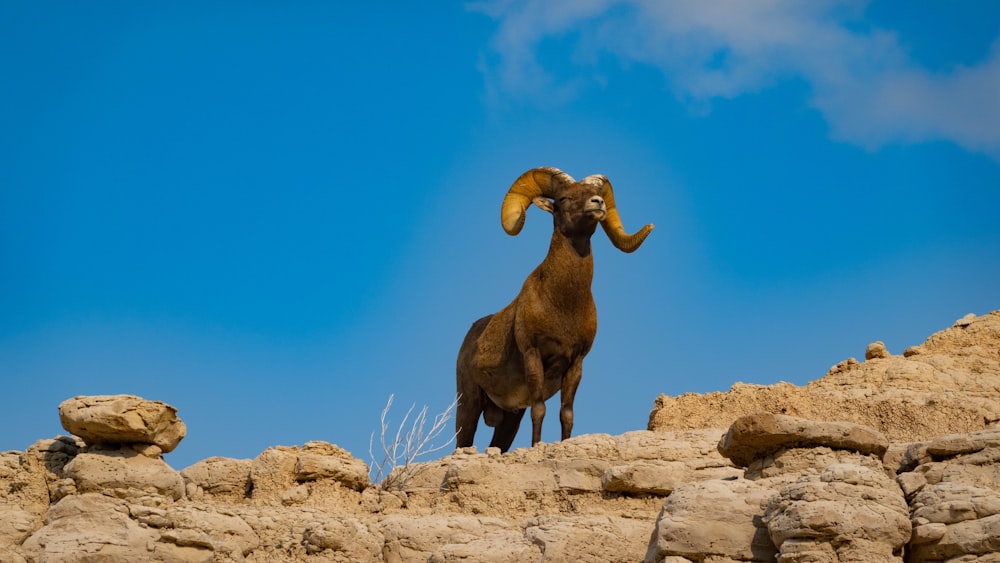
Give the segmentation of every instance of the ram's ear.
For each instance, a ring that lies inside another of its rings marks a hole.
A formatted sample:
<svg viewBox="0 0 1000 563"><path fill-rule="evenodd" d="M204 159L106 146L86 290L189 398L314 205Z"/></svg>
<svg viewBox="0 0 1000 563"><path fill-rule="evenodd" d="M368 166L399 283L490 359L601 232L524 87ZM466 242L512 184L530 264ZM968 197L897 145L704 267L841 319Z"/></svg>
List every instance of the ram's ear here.
<svg viewBox="0 0 1000 563"><path fill-rule="evenodd" d="M553 202L549 198L539 196L532 199L532 202L538 207L546 212L553 213L554 209Z"/></svg>

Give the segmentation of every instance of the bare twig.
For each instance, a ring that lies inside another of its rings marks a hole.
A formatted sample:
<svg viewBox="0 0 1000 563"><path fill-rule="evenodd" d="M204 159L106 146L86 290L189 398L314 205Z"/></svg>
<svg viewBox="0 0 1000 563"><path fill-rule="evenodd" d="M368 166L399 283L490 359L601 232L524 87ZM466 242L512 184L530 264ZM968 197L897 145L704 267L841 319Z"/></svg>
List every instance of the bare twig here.
<svg viewBox="0 0 1000 563"><path fill-rule="evenodd" d="M382 452L380 461L376 461L375 448L375 432L371 434L369 452L371 459L372 482L378 482L383 490L402 489L416 473L418 469L414 464L417 458L435 453L449 446L456 437L455 433L443 444L437 445L433 443L443 432L457 404L457 398L441 413L435 416L429 428L425 431L427 420L427 406L420 409L407 427L415 405L410 406L396 430L391 436L389 414L395 395L390 395L380 417L379 441Z"/></svg>

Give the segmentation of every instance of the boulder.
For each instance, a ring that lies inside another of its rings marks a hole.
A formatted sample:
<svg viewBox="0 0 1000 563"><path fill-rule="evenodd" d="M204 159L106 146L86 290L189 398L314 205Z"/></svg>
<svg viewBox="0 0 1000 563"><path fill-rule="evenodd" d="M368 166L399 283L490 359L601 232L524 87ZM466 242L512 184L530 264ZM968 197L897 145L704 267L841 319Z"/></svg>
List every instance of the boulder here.
<svg viewBox="0 0 1000 563"><path fill-rule="evenodd" d="M369 485L369 468L363 461L354 457L347 451L335 445L320 441L312 441L305 444L297 458L295 469L295 480L299 482L314 481L325 479L331 479L359 492Z"/></svg>
<svg viewBox="0 0 1000 563"><path fill-rule="evenodd" d="M66 430L83 439L86 444L114 446L138 443L156 445L164 452L173 451L186 434L186 427L178 417L176 408L159 401L150 401L131 395L114 395L110 396L80 396L69 399L59 405L60 420Z"/></svg>
<svg viewBox="0 0 1000 563"><path fill-rule="evenodd" d="M269 504L280 504L282 495L298 484L295 480L295 468L299 448L286 446L276 446L267 449L251 461L250 477L252 486L252 498L256 503Z"/></svg>
<svg viewBox="0 0 1000 563"><path fill-rule="evenodd" d="M783 562L814 561L817 553L832 553L834 561L901 561L899 555L911 532L908 507L902 493L893 481L882 473L854 464L836 464L828 467L820 474L786 485L769 501L764 518L771 539L779 551L779 560Z"/></svg>
<svg viewBox="0 0 1000 563"><path fill-rule="evenodd" d="M199 499L206 495L218 499L241 500L248 497L251 492L250 474L252 461L247 459L236 459L221 457L212 457L193 464L180 472L185 484L188 498Z"/></svg>
<svg viewBox="0 0 1000 563"><path fill-rule="evenodd" d="M783 449L817 447L826 447L882 456L888 447L888 440L883 434L865 426L843 422L821 422L763 412L742 417L736 420L719 442L719 452L738 466L747 467L756 459L762 458Z"/></svg>
<svg viewBox="0 0 1000 563"><path fill-rule="evenodd" d="M879 340L875 342L871 343L867 346L865 356L866 361L868 360L889 358L891 355L886 348L885 344Z"/></svg>
<svg viewBox="0 0 1000 563"><path fill-rule="evenodd" d="M360 493L368 484L367 465L336 445L314 440L300 447L279 446L267 449L250 463L251 499L258 504L280 504L289 505L312 504L357 504L360 500Z"/></svg>
<svg viewBox="0 0 1000 563"><path fill-rule="evenodd" d="M75 483L76 493L99 493L125 499L133 499L153 495L159 495L175 500L184 498L185 488L182 477L158 456L150 457L127 448L111 450L93 450L79 454L64 467L65 475Z"/></svg>
<svg viewBox="0 0 1000 563"><path fill-rule="evenodd" d="M690 561L711 560L774 561L776 550L762 521L766 501L777 492L763 483L741 479L703 481L679 486L665 501L659 514L644 558L647 563L668 563L682 557Z"/></svg>
<svg viewBox="0 0 1000 563"><path fill-rule="evenodd" d="M952 434L939 437L932 440L925 445L925 452L935 460L941 460L981 452L988 449L1000 449L1000 430L988 429L982 431L964 434Z"/></svg>

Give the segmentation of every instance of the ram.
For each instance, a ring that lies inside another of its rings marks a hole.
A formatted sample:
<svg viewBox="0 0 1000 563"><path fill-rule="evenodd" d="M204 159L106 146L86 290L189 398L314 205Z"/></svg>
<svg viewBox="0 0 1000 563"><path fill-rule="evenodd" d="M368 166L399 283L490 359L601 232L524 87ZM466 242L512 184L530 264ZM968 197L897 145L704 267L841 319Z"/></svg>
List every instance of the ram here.
<svg viewBox="0 0 1000 563"><path fill-rule="evenodd" d="M650 223L631 236L624 231L609 180L603 175L591 175L579 182L557 168L541 167L527 171L516 180L504 198L501 211L502 226L509 235L517 235L524 225L526 212L531 203L553 215L554 230L546 259L527 277L518 296L501 311L477 320L469 330L458 353L457 374L456 447L472 446L480 415L494 431L490 446L506 452L514 440L526 408L530 407L532 426L532 446L540 441L546 401L560 391L562 440L571 437L574 398L582 376L582 361L592 347L597 328L596 308L591 291L593 272L591 237L600 223L615 248L629 253L637 249L654 227Z"/></svg>

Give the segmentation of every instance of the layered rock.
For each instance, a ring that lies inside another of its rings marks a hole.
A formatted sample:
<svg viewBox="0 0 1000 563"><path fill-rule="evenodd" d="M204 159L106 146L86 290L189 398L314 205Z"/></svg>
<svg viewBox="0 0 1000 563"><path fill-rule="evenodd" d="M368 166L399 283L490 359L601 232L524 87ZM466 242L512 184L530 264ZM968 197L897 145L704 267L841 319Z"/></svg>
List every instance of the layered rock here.
<svg viewBox="0 0 1000 563"><path fill-rule="evenodd" d="M910 525L904 494L883 469L882 454L887 450L888 440L873 429L849 423L818 422L760 412L737 420L719 440L718 451L746 470L741 477L685 485L676 489L664 503L646 554L647 562L701 561L706 555L726 561L777 561L782 562L896 560L909 536ZM871 560L858 556L870 552Z"/></svg>
<svg viewBox="0 0 1000 563"><path fill-rule="evenodd" d="M716 451L720 430L667 433L636 431L619 436L589 435L501 455L495 449L483 454L467 448L435 462L397 468L411 473L399 489L387 490L369 484L366 465L335 445L320 442L270 448L251 461L212 457L176 473L164 463L150 436L141 443L107 434L93 445L67 438L41 442L27 452L3 454L5 475L32 485L19 487L25 495L8 494L4 500L18 503L0 519L0 541L13 549L5 560L211 561L276 560L379 561L537 560L633 561L642 559L661 500L682 484L738 476L741 472ZM49 461L24 472L22 465L40 457Z"/></svg>
<svg viewBox="0 0 1000 563"><path fill-rule="evenodd" d="M908 348L900 355L891 355L880 342L868 346L863 363L851 358L836 365L823 377L804 386L781 383L766 386L737 383L726 393L687 394L676 397L658 396L647 426L653 431L701 428L726 428L739 417L758 412L782 414L813 420L852 422L873 428L892 440L905 442L925 440L946 434L979 431L1000 420L1000 310L981 316L967 315L950 327L931 336L922 344Z"/></svg>
<svg viewBox="0 0 1000 563"><path fill-rule="evenodd" d="M881 458L887 449L889 443L886 437L873 429L855 424L840 422L816 422L789 416L766 413L759 413L739 418L735 421L721 440L718 447L721 454L730 459L737 465L743 467L749 466L755 459L762 459L784 450L815 446L854 451L864 454L874 454Z"/></svg>
<svg viewBox="0 0 1000 563"><path fill-rule="evenodd" d="M41 441L23 453L9 452L0 455L0 483L3 487L0 524L0 546L16 547L0 556L0 561L242 561L252 552L267 554L265 558L287 559L287 549L277 550L262 541L293 542L305 554L355 544L352 534L338 540L335 535L356 526L353 521L340 531L322 514L296 513L273 517L248 508L253 506L322 505L338 510L360 505L361 491L368 486L368 466L340 448L323 442L311 442L301 447L279 447L266 450L256 460L207 459L179 473L164 462L161 452L175 448L186 430L172 406L131 396L74 397L60 405L60 417L67 429L81 434L76 437ZM343 552L363 556L353 546ZM366 552L374 558L382 549Z"/></svg>
<svg viewBox="0 0 1000 563"><path fill-rule="evenodd" d="M60 405L60 418L74 436L39 441L23 452L0 452L0 561L437 561L645 561L665 563L759 561L1000 561L1000 433L989 413L1000 392L998 314L964 319L901 356L892 356L879 342L867 347L865 363L845 362L815 385L790 392L788 384L734 393L677 399L676 405L718 409L717 413L692 414L691 429L631 431L618 436L588 435L511 452L460 450L433 462L397 466L384 487L369 482L367 464L326 441L269 448L253 459L207 458L177 473L161 457L178 445L186 430L172 406L131 396L76 397ZM955 432L931 434L950 415ZM664 420L662 396L652 419Z"/></svg>
<svg viewBox="0 0 1000 563"><path fill-rule="evenodd" d="M482 455L470 447L434 463L422 464L404 492L408 507L472 514L481 519L503 518L507 532L488 532L485 539L434 539L416 559L451 561L461 553L477 553L473 560L496 561L548 560L553 561L636 561L642 559L661 500L684 483L718 480L737 476L742 472L716 452L719 430L673 433L629 432L619 436L587 435L502 455L495 448ZM446 525L454 516L409 516L419 525ZM515 540L507 536L512 528L516 533ZM485 557L483 553L497 554L495 559ZM497 546L485 552L476 550L490 546Z"/></svg>
<svg viewBox="0 0 1000 563"><path fill-rule="evenodd" d="M707 481L683 485L672 493L662 505L644 560L650 563L678 563L708 560L725 561L774 561L776 550L768 535L762 519L766 502L777 492L768 485L745 479Z"/></svg>
<svg viewBox="0 0 1000 563"><path fill-rule="evenodd" d="M886 562L901 561L902 549L910 537L911 529L907 504L897 484L881 471L874 471L861 465L845 463L827 466L818 476L810 476L784 486L769 501L763 518L771 538L779 552L778 562L804 562L820 560Z"/></svg>
<svg viewBox="0 0 1000 563"><path fill-rule="evenodd" d="M918 465L911 471L900 474L897 479L909 499L913 529L910 551L913 560L933 561L938 560L960 560L965 561L993 557L1000 552L1000 430L989 430L965 435L948 435L917 446L921 453Z"/></svg>

